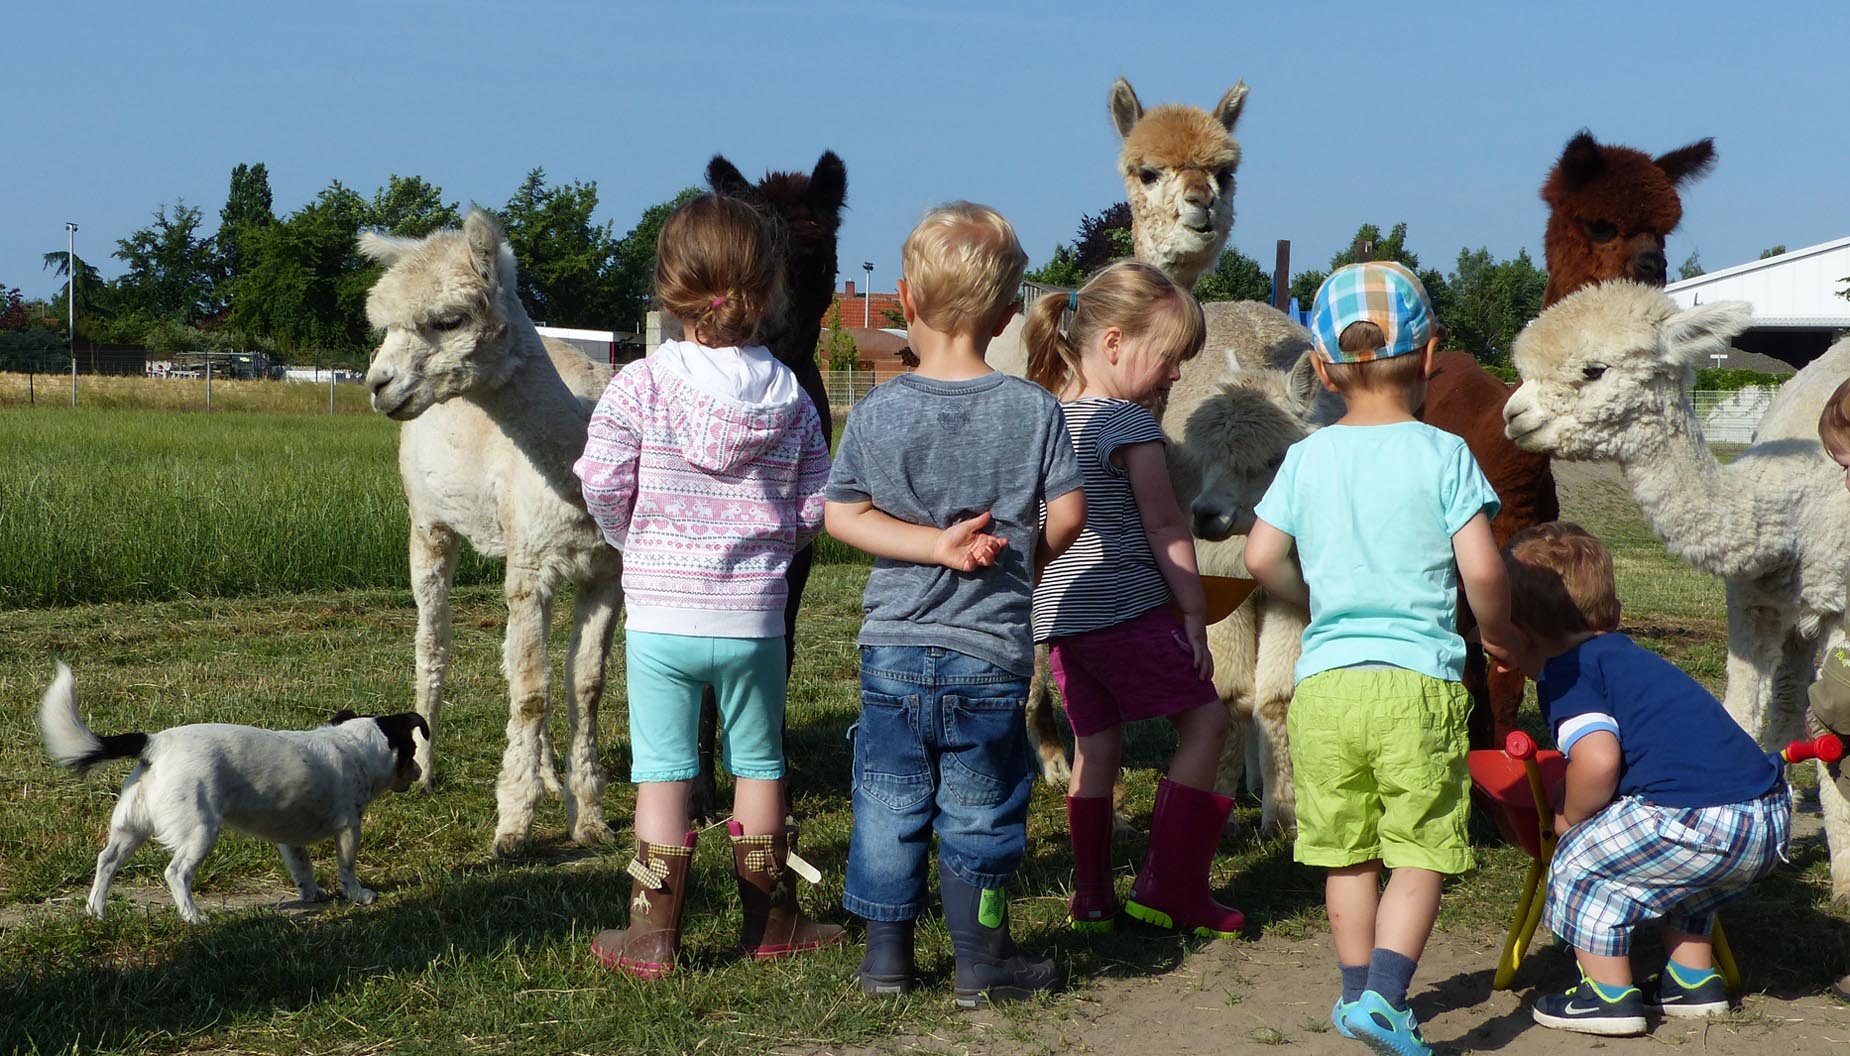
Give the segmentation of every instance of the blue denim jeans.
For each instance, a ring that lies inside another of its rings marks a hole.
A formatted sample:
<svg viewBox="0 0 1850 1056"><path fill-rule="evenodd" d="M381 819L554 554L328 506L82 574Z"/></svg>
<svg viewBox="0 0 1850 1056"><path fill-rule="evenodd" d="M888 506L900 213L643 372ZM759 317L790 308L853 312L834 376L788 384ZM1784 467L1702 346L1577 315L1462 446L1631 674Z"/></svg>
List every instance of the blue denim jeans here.
<svg viewBox="0 0 1850 1056"><path fill-rule="evenodd" d="M915 918L926 902L931 835L936 829L942 865L972 887L1001 888L1020 863L1025 843L1025 821L1032 788L1031 756L1023 719L1029 680L975 657L937 646L880 646L861 648L862 712L853 729L853 828L844 898L845 909L868 920L893 921Z"/></svg>

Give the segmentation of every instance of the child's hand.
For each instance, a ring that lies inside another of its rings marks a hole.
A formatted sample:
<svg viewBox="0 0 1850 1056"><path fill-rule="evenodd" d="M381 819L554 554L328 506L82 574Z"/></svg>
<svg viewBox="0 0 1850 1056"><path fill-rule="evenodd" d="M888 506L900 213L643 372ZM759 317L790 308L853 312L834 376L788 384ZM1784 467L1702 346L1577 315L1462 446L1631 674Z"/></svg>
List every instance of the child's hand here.
<svg viewBox="0 0 1850 1056"><path fill-rule="evenodd" d="M1193 664L1198 675L1205 680L1211 680L1213 675L1213 659L1207 643L1205 617L1203 613L1195 612L1184 612L1182 617L1184 630L1192 655Z"/></svg>
<svg viewBox="0 0 1850 1056"><path fill-rule="evenodd" d="M932 552L933 561L953 570L967 572L992 565L1007 543L1005 538L984 533L980 530L992 522L992 515L986 511L975 516L953 524L940 531Z"/></svg>
<svg viewBox="0 0 1850 1056"><path fill-rule="evenodd" d="M1558 811L1554 813L1553 826L1553 831L1557 837L1563 836L1571 827L1564 813Z"/></svg>

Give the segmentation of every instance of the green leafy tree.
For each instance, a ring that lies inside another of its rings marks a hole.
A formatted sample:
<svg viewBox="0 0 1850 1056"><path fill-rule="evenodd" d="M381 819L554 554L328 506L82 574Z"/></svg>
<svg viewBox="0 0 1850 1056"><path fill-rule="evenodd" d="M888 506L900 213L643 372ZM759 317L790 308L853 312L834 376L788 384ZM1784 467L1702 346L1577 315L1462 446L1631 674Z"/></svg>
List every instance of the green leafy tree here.
<svg viewBox="0 0 1850 1056"><path fill-rule="evenodd" d="M549 188L542 168L534 168L500 212L510 245L521 264L518 281L520 295L534 319L553 326L605 327L618 320L612 278L617 248L609 223L599 224L591 220L598 203L596 183L577 182Z"/></svg>
<svg viewBox="0 0 1850 1056"><path fill-rule="evenodd" d="M265 165L260 162L253 165L239 163L231 172L226 202L220 212L220 227L214 239L219 257L217 281L219 285L218 300L229 304L231 288L246 267L247 255L245 244L248 233L274 224L273 199Z"/></svg>
<svg viewBox="0 0 1850 1056"><path fill-rule="evenodd" d="M826 330L822 340L822 351L830 370L850 370L855 368L859 360L858 348L853 338L842 326L840 299L835 298L825 319Z"/></svg>
<svg viewBox="0 0 1850 1056"><path fill-rule="evenodd" d="M1081 276L1089 276L1112 262L1134 256L1134 240L1131 232L1132 218L1128 203L1114 203L1097 214L1082 215L1073 245L1073 252L1077 269Z"/></svg>
<svg viewBox="0 0 1850 1056"><path fill-rule="evenodd" d="M216 252L211 238L199 235L202 211L177 200L170 214L165 204L156 210L153 223L117 241L118 249L113 255L126 263L126 273L115 283L120 309L147 319L171 319L190 324L217 311Z"/></svg>
<svg viewBox="0 0 1850 1056"><path fill-rule="evenodd" d="M1532 262L1524 248L1511 260L1497 261L1485 247L1474 251L1460 250L1454 270L1441 286L1443 301L1435 299L1435 312L1448 329L1444 347L1472 352L1486 363L1500 365L1508 363L1508 352L1517 332L1539 313L1547 283L1546 273Z"/></svg>
<svg viewBox="0 0 1850 1056"><path fill-rule="evenodd" d="M1288 287L1288 296L1297 300L1299 311L1309 311L1316 292L1328 276L1328 272L1321 270L1311 270L1294 275Z"/></svg>
<svg viewBox="0 0 1850 1056"><path fill-rule="evenodd" d="M412 237L422 237L442 228L460 226L462 219L456 202L443 202L441 189L419 177L403 177L393 174L388 176L387 186L377 189L371 203L366 225L397 235Z"/></svg>
<svg viewBox="0 0 1850 1056"><path fill-rule="evenodd" d="M0 285L0 331L22 331L29 328L33 321L28 311L21 291L17 288L7 288Z"/></svg>
<svg viewBox="0 0 1850 1056"><path fill-rule="evenodd" d="M1037 268L1031 269L1024 274L1024 280L1064 288L1076 288L1084 283L1085 273L1079 268L1077 253L1067 244L1057 244L1048 262ZM899 326L905 326L902 320Z"/></svg>
<svg viewBox="0 0 1850 1056"><path fill-rule="evenodd" d="M1685 280L1694 278L1703 274L1704 270L1699 258L1699 250L1692 250L1690 254L1678 268L1679 279Z"/></svg>
<svg viewBox="0 0 1850 1056"><path fill-rule="evenodd" d="M372 218L371 203L336 180L317 195L316 199L278 223L250 231L246 247L250 257L244 274L235 282L228 326L241 334L270 341L284 353L326 355L331 363L364 364L371 336L364 312L366 294L379 273L379 267L358 255L357 234Z"/></svg>
<svg viewBox="0 0 1850 1056"><path fill-rule="evenodd" d="M908 330L909 324L900 308L883 308L881 314L888 329Z"/></svg>
<svg viewBox="0 0 1850 1056"><path fill-rule="evenodd" d="M634 327L640 333L643 318L650 309L653 297L653 285L660 229L672 212L686 202L702 193L699 189L690 187L678 192L674 198L651 206L644 210L636 225L616 243L610 283L612 312L611 322L620 327Z"/></svg>
<svg viewBox="0 0 1850 1056"><path fill-rule="evenodd" d="M1271 295L1271 279L1257 261L1232 248L1227 248L1220 256L1214 268L1203 275L1197 283L1194 293L1197 299L1202 302L1239 300L1268 302Z"/></svg>
<svg viewBox="0 0 1850 1056"><path fill-rule="evenodd" d="M75 257L76 280L75 291L78 338L90 341L102 340L114 317L113 289L102 280L97 269L79 256ZM68 304L72 291L68 278L70 267L70 255L65 249L43 254L43 268L52 271L62 282L49 304L48 316L55 320L60 332L67 326L70 313Z"/></svg>
<svg viewBox="0 0 1850 1056"><path fill-rule="evenodd" d="M1788 250L1785 244L1780 243L1762 250L1759 255L1759 259L1764 259L1785 254Z"/></svg>

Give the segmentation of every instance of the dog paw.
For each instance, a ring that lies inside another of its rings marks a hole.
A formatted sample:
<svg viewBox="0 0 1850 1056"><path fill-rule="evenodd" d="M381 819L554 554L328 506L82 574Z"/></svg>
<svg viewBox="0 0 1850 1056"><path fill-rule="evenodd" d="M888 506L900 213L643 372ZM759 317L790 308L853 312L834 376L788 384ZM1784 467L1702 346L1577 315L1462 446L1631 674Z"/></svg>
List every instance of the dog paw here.
<svg viewBox="0 0 1850 1056"><path fill-rule="evenodd" d="M332 893L324 889L316 888L298 889L299 902L306 904L314 904L328 901L333 898Z"/></svg>

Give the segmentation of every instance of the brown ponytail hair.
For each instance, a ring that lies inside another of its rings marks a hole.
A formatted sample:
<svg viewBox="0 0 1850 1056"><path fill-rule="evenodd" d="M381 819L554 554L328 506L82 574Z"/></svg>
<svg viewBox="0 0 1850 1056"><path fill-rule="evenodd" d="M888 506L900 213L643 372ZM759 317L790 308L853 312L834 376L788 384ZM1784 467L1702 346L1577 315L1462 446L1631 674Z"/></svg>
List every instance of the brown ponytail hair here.
<svg viewBox="0 0 1850 1056"><path fill-rule="evenodd" d="M663 224L658 240L655 279L656 297L662 308L683 322L693 340L709 348L748 344L772 306L778 279L778 259L770 226L751 205L741 200L708 194L693 198L674 211Z"/></svg>
<svg viewBox="0 0 1850 1056"><path fill-rule="evenodd" d="M1041 296L1029 310L1023 339L1028 351L1027 378L1058 396L1086 384L1082 366L1083 351L1096 333L1114 327L1131 337L1150 337L1178 363L1194 358L1205 346L1206 330L1203 312L1196 300L1154 266L1127 259L1102 269L1074 294ZM1071 318L1063 331L1062 318Z"/></svg>

